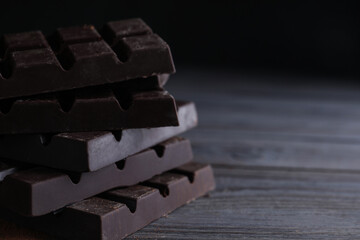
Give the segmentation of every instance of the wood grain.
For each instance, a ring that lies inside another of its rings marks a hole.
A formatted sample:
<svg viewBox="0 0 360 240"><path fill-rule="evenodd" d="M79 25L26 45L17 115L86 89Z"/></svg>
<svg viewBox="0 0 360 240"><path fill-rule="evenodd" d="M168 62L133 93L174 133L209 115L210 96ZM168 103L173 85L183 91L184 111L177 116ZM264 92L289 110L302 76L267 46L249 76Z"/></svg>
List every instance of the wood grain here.
<svg viewBox="0 0 360 240"><path fill-rule="evenodd" d="M297 87L290 83L291 79L272 85L265 79L255 79L240 75L227 75L223 79L219 73L196 72L173 78L169 83L169 89L175 96L193 99L197 104L201 126L186 134L192 141L197 161L213 163L218 187L208 198L200 199L159 220L131 236L130 239L355 239L360 237L360 106L360 90L355 86L331 86L327 84L316 86L307 86L300 82Z"/></svg>
<svg viewBox="0 0 360 240"><path fill-rule="evenodd" d="M184 135L192 140L196 160L213 164L218 188L209 195L187 205L153 223L129 237L129 239L297 239L356 239L360 237L360 87L356 86L333 86L326 81L306 86L299 78L294 79L286 76L271 77L240 74L223 71L188 71L180 68L175 76L170 79L168 89L177 98L190 99L196 102L199 113L200 126ZM8 227L0 222L0 239L47 239L39 236L30 238L29 232L24 233L13 226ZM17 233L9 238L11 232ZM25 237L19 238L22 233Z"/></svg>

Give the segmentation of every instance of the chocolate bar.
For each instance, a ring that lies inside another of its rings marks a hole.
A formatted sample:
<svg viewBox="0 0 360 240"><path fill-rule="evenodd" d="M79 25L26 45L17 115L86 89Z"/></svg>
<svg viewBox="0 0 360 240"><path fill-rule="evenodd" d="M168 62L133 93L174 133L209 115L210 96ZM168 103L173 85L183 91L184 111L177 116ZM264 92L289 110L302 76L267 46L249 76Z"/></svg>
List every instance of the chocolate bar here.
<svg viewBox="0 0 360 240"><path fill-rule="evenodd" d="M106 130L120 130L126 128L144 128L168 126L177 126L178 124L175 102L172 96L165 91L159 91L128 92L112 87L107 88L95 89L73 93L68 92L50 97L21 100L17 100L11 106L5 105L2 106L0 101L0 112L2 108L2 114L0 114L0 134L50 133L69 132L101 131Z"/></svg>
<svg viewBox="0 0 360 240"><path fill-rule="evenodd" d="M39 133L84 131L115 130L126 128L133 128L156 127L178 125L175 107L173 97L163 91L162 86L167 80L169 75L163 74L164 75L154 76L147 78L140 78L113 84L59 92L52 94L45 94L28 98L24 98L0 100L0 134ZM137 114L146 114L148 118L142 118L140 122ZM147 112L139 112L139 108L146 108Z"/></svg>
<svg viewBox="0 0 360 240"><path fill-rule="evenodd" d="M121 239L129 235L142 228L153 221L196 198L201 196L214 189L215 185L211 166L197 163L189 163L171 171L157 176L139 185L135 185L127 188L121 188L112 190L100 195L74 204L66 207L62 210L55 213L43 216L30 218L20 216L3 209L0 210L0 217L6 220L51 234L52 235L68 239L105 240L116 240Z"/></svg>
<svg viewBox="0 0 360 240"><path fill-rule="evenodd" d="M47 38L39 31L11 34L4 35L1 50L4 58L0 62L0 99L14 98L86 87L113 83L136 78L148 77L165 73L169 74L175 71L169 47L158 35L152 33L151 29L140 19L131 19L107 23L99 33L93 26L88 26L61 28Z"/></svg>
<svg viewBox="0 0 360 240"><path fill-rule="evenodd" d="M197 125L197 115L194 103L177 101L179 126L175 127L169 127L138 129L127 129L122 131L104 132L61 133L54 135L48 135L44 134L36 135L4 135L0 136L0 157L54 168L78 172L95 171L154 145L179 134Z"/></svg>
<svg viewBox="0 0 360 240"><path fill-rule="evenodd" d="M11 163L9 164L0 163L0 176L4 179L0 185L0 203L1 207L7 208L22 215L31 216L38 216L46 214L61 208L72 203L76 202L116 187L130 186L146 180L156 175L189 162L193 157L189 141L181 138L173 138L120 161L94 172L81 173L63 172L49 168L29 166L21 168L11 167Z"/></svg>

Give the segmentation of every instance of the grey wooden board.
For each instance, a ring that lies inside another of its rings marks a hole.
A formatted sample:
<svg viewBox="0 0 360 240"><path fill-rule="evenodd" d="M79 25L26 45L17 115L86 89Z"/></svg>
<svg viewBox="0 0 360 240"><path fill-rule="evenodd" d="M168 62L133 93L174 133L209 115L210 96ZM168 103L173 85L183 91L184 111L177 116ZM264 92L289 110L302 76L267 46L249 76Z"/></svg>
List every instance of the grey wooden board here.
<svg viewBox="0 0 360 240"><path fill-rule="evenodd" d="M181 208L132 235L128 239L353 239L360 238L360 88L356 86L332 86L325 81L315 85L303 85L300 77L293 82L289 76L269 77L231 73L224 71L188 71L178 68L178 73L170 79L167 88L176 98L192 99L198 106L200 126L184 135L192 140L196 161L212 163L215 171L217 189L208 196L193 202Z"/></svg>

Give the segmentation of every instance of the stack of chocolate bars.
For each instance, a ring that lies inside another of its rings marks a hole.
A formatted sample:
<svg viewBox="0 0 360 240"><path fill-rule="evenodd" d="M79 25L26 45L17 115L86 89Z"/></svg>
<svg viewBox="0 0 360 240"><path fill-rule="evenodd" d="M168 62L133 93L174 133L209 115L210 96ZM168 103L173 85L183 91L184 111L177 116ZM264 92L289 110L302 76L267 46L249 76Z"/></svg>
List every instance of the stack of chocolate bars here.
<svg viewBox="0 0 360 240"><path fill-rule="evenodd" d="M213 189L214 181L211 166L192 162L193 156L189 140L176 136L197 125L197 114L193 102L176 101L163 88L170 74L175 71L168 45L139 18L106 23L98 32L93 26L59 28L54 34L46 37L39 31L4 35L1 48L0 89L0 218L12 222L68 239L120 239L140 229L152 221Z"/></svg>

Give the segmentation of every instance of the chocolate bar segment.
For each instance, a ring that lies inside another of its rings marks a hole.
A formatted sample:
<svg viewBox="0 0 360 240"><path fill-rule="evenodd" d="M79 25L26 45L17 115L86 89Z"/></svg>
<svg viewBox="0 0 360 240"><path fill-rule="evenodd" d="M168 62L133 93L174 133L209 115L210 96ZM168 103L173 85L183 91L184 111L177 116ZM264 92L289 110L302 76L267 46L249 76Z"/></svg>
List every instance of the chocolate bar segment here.
<svg viewBox="0 0 360 240"><path fill-rule="evenodd" d="M177 101L179 126L175 127L148 128L140 129L128 129L120 131L106 132L86 132L64 133L53 135L39 134L41 135L6 135L0 136L0 157L60 169L79 172L90 171L95 171L154 145L179 134L197 125L197 115L194 103Z"/></svg>
<svg viewBox="0 0 360 240"><path fill-rule="evenodd" d="M48 43L44 35L39 31L31 31L33 32L29 32L10 34L4 35L2 39L2 51L1 55L6 55L12 52L16 51L20 51L32 49L45 48L49 47Z"/></svg>
<svg viewBox="0 0 360 240"><path fill-rule="evenodd" d="M53 49L58 52L64 49L60 49L63 48L68 45L73 44L85 42L101 41L102 39L101 35L100 35L94 27L90 25L86 25L82 26L76 26L64 28L58 28L54 34L49 37L48 38L51 44Z"/></svg>
<svg viewBox="0 0 360 240"><path fill-rule="evenodd" d="M106 42L93 26L72 27L59 29L47 39L40 31L5 35L3 39L2 50L3 58L0 62L0 99L16 98L54 92L101 85L162 74L169 74L175 71L169 47L158 35L152 33L151 29L142 21L138 19L131 19L126 21L110 22L100 31L105 36Z"/></svg>
<svg viewBox="0 0 360 240"><path fill-rule="evenodd" d="M142 228L153 221L196 198L201 196L214 189L215 184L211 167L208 165L202 165L193 171L194 179L192 183L189 180L186 175L171 173L165 173L146 182L144 184L132 186L128 188L115 189L99 196L88 199L74 204L67 207L55 214L51 214L39 217L29 218L19 216L3 209L0 212L1 218L29 227L46 232L52 235L62 237L68 239L113 240L121 239L129 235ZM163 189L167 189L169 194L165 197L162 193ZM155 181L158 185L150 186Z"/></svg>
<svg viewBox="0 0 360 240"><path fill-rule="evenodd" d="M155 146L94 172L80 173L63 172L48 168L30 166L24 169L18 169L0 162L0 180L3 180L0 185L0 205L21 215L30 216L38 216L46 214L61 208L72 203L76 202L116 187L121 187L133 185L146 180L156 175L189 162L193 157L189 141L181 138L172 138Z"/></svg>
<svg viewBox="0 0 360 240"><path fill-rule="evenodd" d="M102 34L104 38L110 45L114 45L119 42L119 41L125 37L140 35L142 35L151 34L152 32L151 28L144 23L141 19L126 19L128 20L115 21L109 22L105 24L102 30Z"/></svg>

